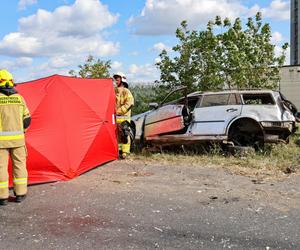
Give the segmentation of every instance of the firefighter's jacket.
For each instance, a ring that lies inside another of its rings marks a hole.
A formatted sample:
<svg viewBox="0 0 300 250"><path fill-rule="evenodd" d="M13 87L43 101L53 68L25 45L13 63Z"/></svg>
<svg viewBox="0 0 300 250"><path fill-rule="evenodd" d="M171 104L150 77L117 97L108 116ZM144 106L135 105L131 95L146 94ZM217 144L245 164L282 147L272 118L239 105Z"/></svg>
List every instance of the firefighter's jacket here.
<svg viewBox="0 0 300 250"><path fill-rule="evenodd" d="M30 114L25 102L22 96L18 94L14 89L9 89L6 92L5 89L1 89L0 92L0 148L13 148L20 147L25 145L25 137L24 133L26 128L30 125Z"/></svg>
<svg viewBox="0 0 300 250"><path fill-rule="evenodd" d="M116 112L117 116L124 116L124 118L130 119L131 113L131 108L132 108L134 104L134 100L133 96L130 91L130 90L124 87L118 87L116 90Z"/></svg>

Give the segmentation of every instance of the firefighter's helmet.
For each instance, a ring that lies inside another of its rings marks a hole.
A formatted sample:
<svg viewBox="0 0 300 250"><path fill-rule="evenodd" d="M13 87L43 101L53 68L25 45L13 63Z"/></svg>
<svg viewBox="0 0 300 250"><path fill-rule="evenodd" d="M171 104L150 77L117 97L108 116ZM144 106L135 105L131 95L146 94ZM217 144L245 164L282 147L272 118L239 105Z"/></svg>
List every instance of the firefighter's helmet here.
<svg viewBox="0 0 300 250"><path fill-rule="evenodd" d="M114 74L113 77L115 80L117 77L121 77L122 82L126 82L127 83L126 75L125 74L121 72L118 72Z"/></svg>
<svg viewBox="0 0 300 250"><path fill-rule="evenodd" d="M121 72L118 72L114 74L113 77L115 79L118 77L122 78L121 79L122 84L127 88L128 88L128 86L127 79L125 74Z"/></svg>
<svg viewBox="0 0 300 250"><path fill-rule="evenodd" d="M13 77L11 73L10 73L6 70L0 70L0 88L6 87L7 88L12 88L14 85Z"/></svg>

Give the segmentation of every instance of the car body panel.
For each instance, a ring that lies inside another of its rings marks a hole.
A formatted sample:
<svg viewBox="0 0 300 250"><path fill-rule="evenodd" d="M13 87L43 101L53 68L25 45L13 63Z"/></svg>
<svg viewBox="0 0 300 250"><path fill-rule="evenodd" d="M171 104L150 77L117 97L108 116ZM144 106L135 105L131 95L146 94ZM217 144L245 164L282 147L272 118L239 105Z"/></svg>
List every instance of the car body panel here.
<svg viewBox="0 0 300 250"><path fill-rule="evenodd" d="M191 134L196 135L224 135L226 132L227 124L232 120L240 115L242 105L227 105L225 106L218 106L199 108L195 108L193 116L193 121L190 130Z"/></svg>
<svg viewBox="0 0 300 250"><path fill-rule="evenodd" d="M135 138L136 140L140 140L144 133L144 126L145 118L148 114L152 112L151 110L137 115L132 116L131 120L135 123L135 127L136 131Z"/></svg>
<svg viewBox="0 0 300 250"><path fill-rule="evenodd" d="M147 138L156 135L174 132L182 129L185 127L184 124L182 113L183 113L184 105L177 105L169 104L153 111L146 116L144 128L144 134L145 138Z"/></svg>

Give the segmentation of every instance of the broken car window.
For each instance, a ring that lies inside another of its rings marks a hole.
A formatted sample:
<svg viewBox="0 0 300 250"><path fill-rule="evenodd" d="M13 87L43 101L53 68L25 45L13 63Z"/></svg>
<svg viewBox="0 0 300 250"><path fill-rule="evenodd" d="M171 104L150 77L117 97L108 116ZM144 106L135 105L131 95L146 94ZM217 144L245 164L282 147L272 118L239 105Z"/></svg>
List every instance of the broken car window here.
<svg viewBox="0 0 300 250"><path fill-rule="evenodd" d="M242 94L243 99L244 103L244 104L251 105L274 105L275 103L274 99L272 98L271 94L267 93L252 94L247 93L249 94Z"/></svg>
<svg viewBox="0 0 300 250"><path fill-rule="evenodd" d="M229 94L218 94L214 95L214 94L212 95L204 95L203 98L201 105L201 107L207 107L216 106L227 105L228 103L229 98Z"/></svg>

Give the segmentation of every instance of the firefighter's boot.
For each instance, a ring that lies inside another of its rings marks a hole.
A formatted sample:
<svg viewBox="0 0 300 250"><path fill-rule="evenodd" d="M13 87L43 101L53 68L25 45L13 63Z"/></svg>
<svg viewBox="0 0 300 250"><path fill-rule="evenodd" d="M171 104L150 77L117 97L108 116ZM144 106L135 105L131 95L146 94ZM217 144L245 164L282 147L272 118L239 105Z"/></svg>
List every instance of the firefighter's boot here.
<svg viewBox="0 0 300 250"><path fill-rule="evenodd" d="M20 203L26 199L26 195L17 195L15 201L15 202Z"/></svg>
<svg viewBox="0 0 300 250"><path fill-rule="evenodd" d="M8 199L0 199L0 206L4 206L8 204Z"/></svg>

